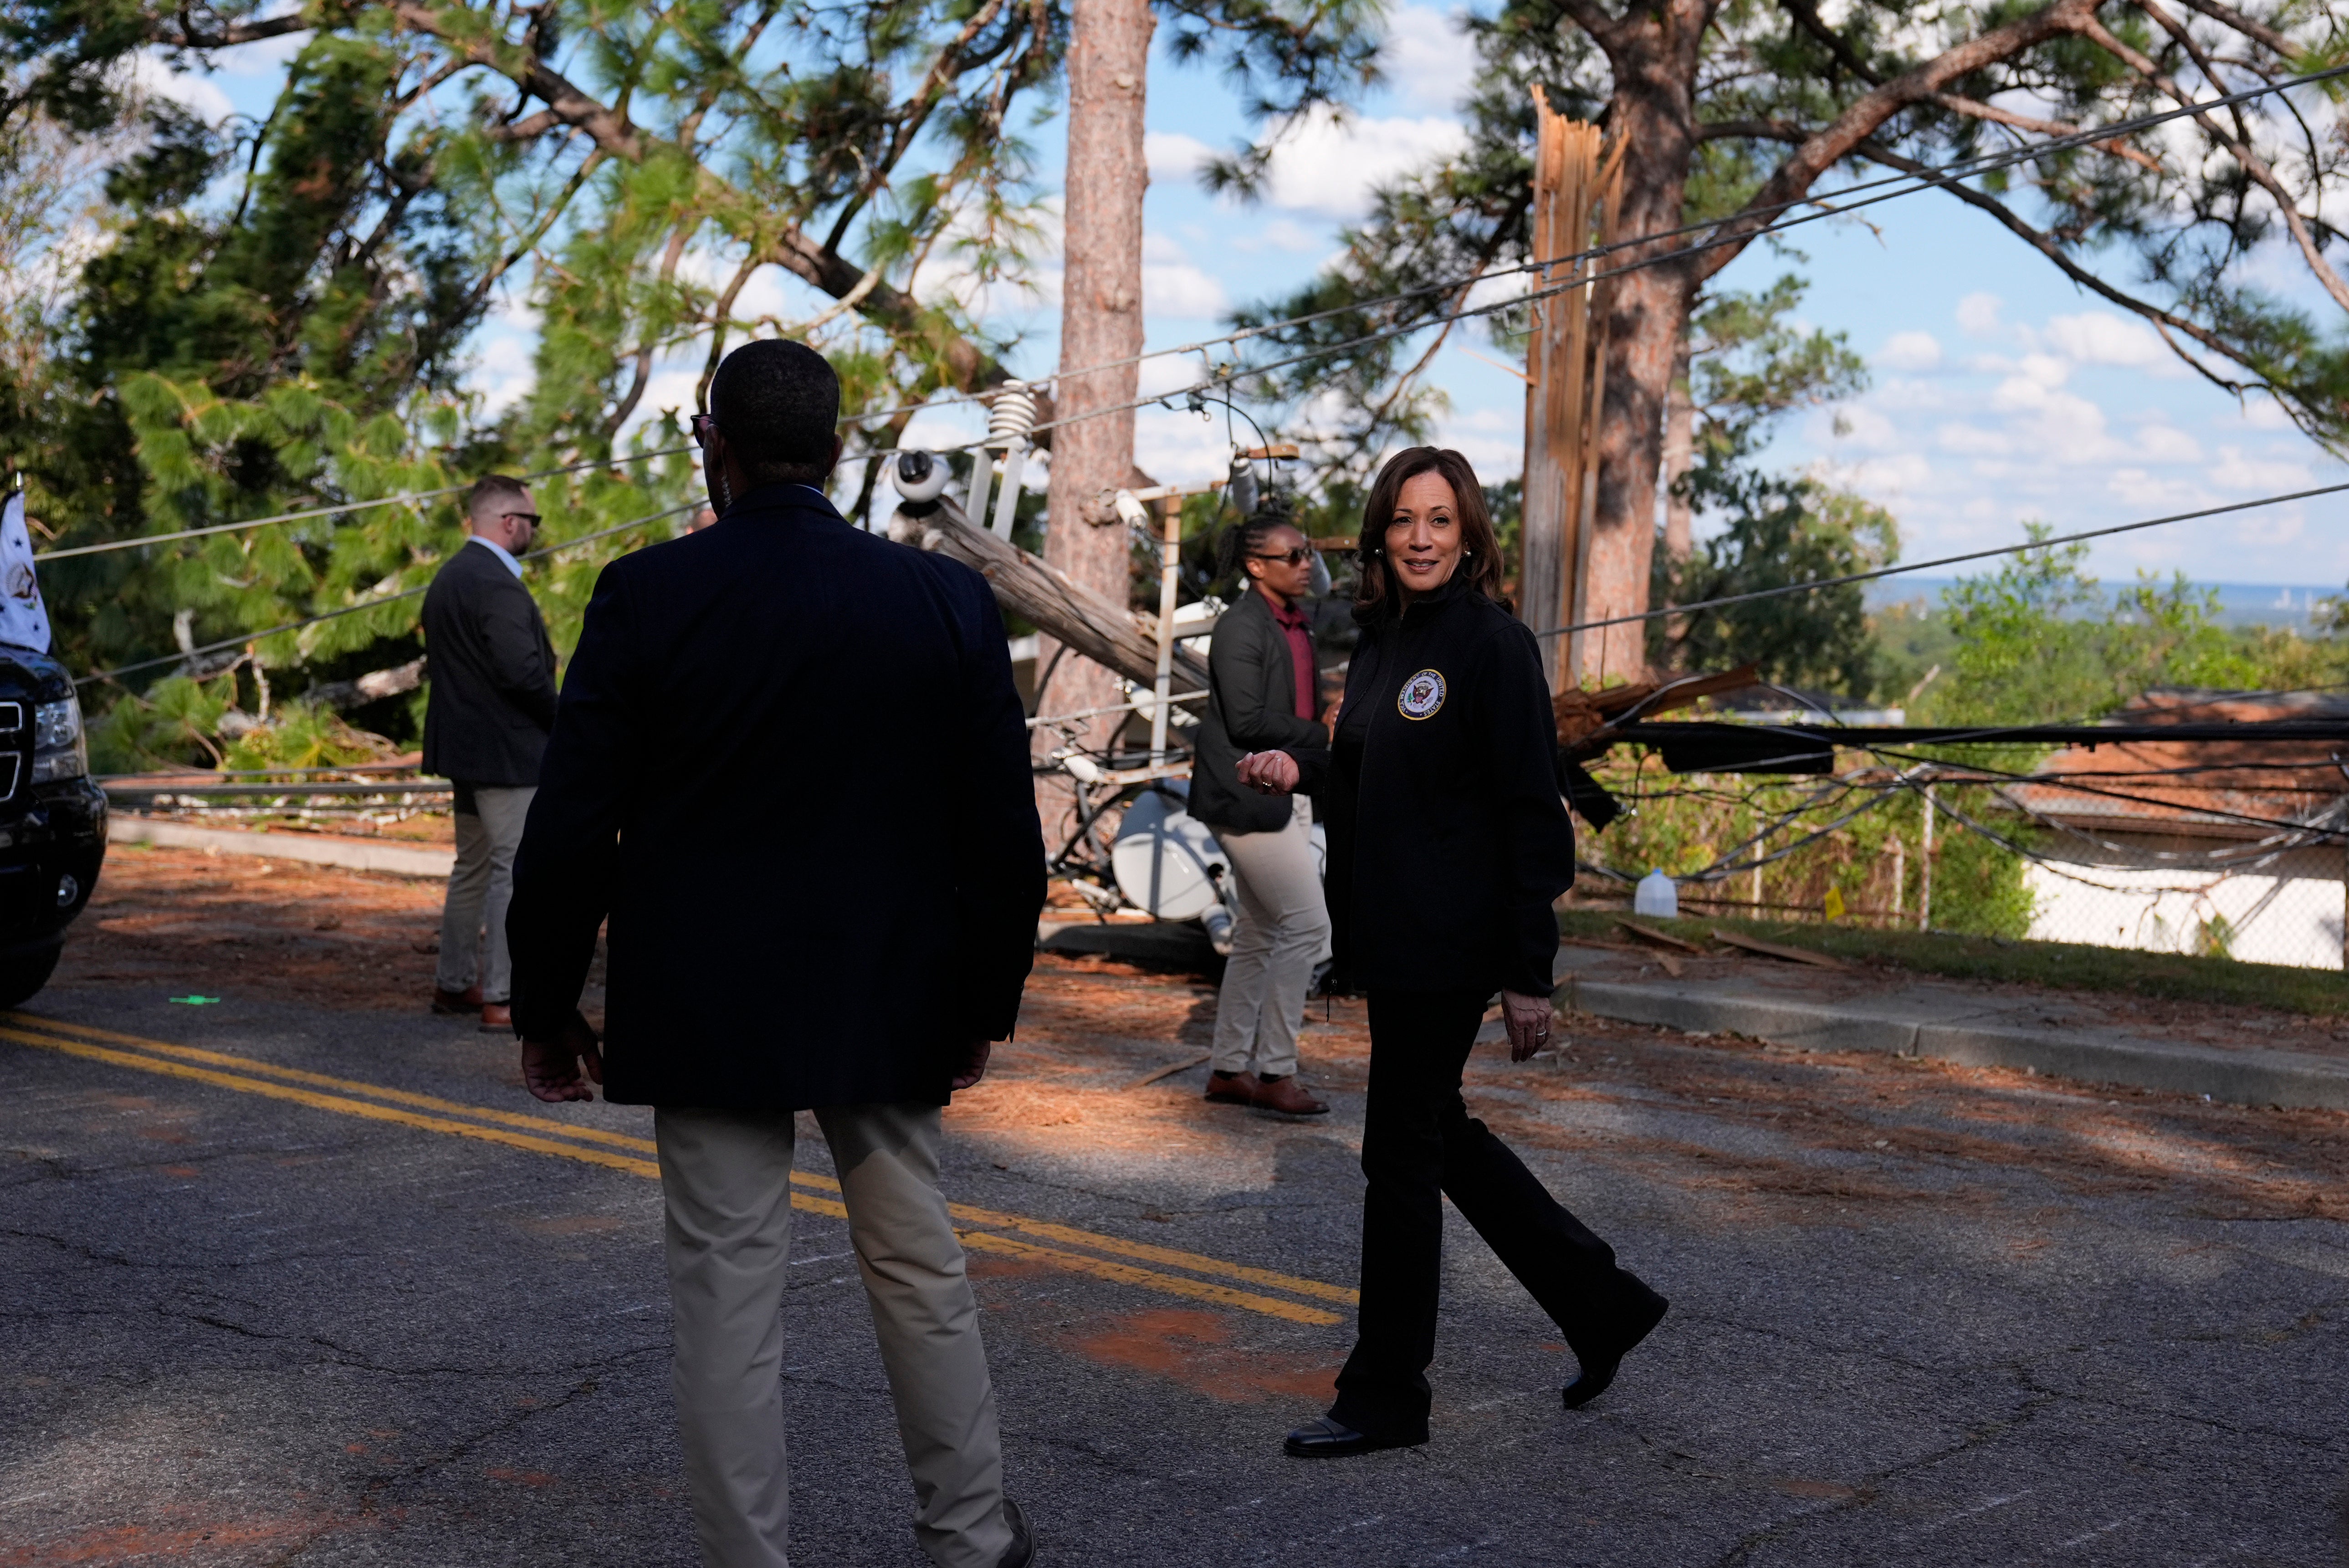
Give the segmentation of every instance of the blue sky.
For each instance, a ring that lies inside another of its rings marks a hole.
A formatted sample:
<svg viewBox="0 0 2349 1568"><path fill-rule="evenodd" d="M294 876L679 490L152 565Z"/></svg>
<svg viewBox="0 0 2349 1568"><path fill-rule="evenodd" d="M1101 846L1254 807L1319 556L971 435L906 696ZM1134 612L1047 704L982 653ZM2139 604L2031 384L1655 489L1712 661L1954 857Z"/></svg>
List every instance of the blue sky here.
<svg viewBox="0 0 2349 1568"><path fill-rule="evenodd" d="M1888 506L1899 520L1907 560L2010 542L2034 518L2068 531L2349 479L2349 474L2259 400L2244 407L2179 365L2147 328L2081 291L1980 215L1929 192L1800 231L1800 261L1754 249L1721 274L1723 286L1758 289L1790 269L1810 279L1806 324L1843 333L1871 364L1872 387L1847 404L1790 419L1769 460L1822 472ZM1222 330L1224 312L1300 284L1336 250L1340 230L1362 212L1371 185L1459 144L1463 135L1454 108L1474 65L1446 11L1411 4L1393 10L1387 83L1342 123L1317 119L1291 137L1275 160L1267 201L1249 207L1205 195L1193 177L1199 157L1248 133L1231 95L1211 70L1156 59L1148 88L1153 182L1146 203L1145 309L1150 346L1167 347ZM2349 498L2327 498L2100 542L2092 566L2109 578L2178 569L2199 581L2339 587L2349 581ZM1439 432L1492 478L1514 472L1521 460L1523 384L1470 353L1495 353L1478 332L1439 355L1428 377L1452 402ZM1200 478L1222 466L1223 422L1148 409L1138 421L1137 460L1162 478ZM999 290L986 302L990 320L1026 333L1015 366L1036 375L1056 363L1057 261L1045 257L1031 297ZM207 112L266 112L287 43L206 78L171 86ZM523 387L533 322L512 301L478 345L475 384L495 401ZM788 320L809 314L813 302L770 269L743 302ZM698 353L664 366L645 407L688 402ZM922 418L907 438L942 444L977 433L965 415ZM1056 120L1033 130L1046 188L1059 187L1062 129ZM1167 358L1144 366L1145 391L1185 384L1199 362ZM2294 263L2278 262L2259 281L2297 298L2313 297Z"/></svg>

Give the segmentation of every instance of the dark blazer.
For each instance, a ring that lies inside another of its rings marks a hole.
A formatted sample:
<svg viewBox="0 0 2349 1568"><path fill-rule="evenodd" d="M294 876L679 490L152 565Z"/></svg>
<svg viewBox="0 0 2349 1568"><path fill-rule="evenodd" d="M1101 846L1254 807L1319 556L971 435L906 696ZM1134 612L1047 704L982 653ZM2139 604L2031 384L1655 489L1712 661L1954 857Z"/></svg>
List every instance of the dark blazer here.
<svg viewBox="0 0 2349 1568"><path fill-rule="evenodd" d="M1212 827L1234 832L1277 831L1288 824L1293 808L1285 797L1261 795L1238 784L1236 766L1241 755L1260 750L1327 748L1328 733L1318 718L1297 716L1294 663L1288 641L1261 593L1251 589L1216 622L1209 650L1209 700L1196 736L1189 812Z"/></svg>
<svg viewBox="0 0 2349 1568"><path fill-rule="evenodd" d="M602 572L571 666L517 861L509 922L516 1025L528 1037L552 1038L572 1016L607 915L606 1096L616 1102L788 1110L865 1102L939 1104L970 1041L1009 1037L1030 967L1046 877L1022 710L993 593L969 567L853 529L814 489L777 485L741 497L713 527L618 558Z"/></svg>
<svg viewBox="0 0 2349 1568"><path fill-rule="evenodd" d="M486 548L475 549L469 540L438 571L425 596L423 620L429 663L429 695L423 742L422 771L471 785L499 787L534 786L557 705L556 658L535 602L522 582Z"/></svg>
<svg viewBox="0 0 2349 1568"><path fill-rule="evenodd" d="M1574 833L1557 782L1555 722L1537 646L1529 630L1488 598L1456 582L1413 604L1397 622L1367 624L1353 656L1333 748L1295 753L1308 779L1327 779L1318 801L1330 825L1329 896L1340 968L1358 985L1410 992L1506 988L1531 995L1547 995L1559 937L1551 904L1575 880Z"/></svg>

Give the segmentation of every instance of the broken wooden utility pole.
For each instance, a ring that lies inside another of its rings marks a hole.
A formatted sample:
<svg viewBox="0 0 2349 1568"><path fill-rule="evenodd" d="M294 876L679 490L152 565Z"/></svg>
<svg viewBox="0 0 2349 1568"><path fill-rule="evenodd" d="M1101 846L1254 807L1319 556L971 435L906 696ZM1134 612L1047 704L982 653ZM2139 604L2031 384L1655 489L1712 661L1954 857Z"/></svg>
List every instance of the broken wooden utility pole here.
<svg viewBox="0 0 2349 1568"><path fill-rule="evenodd" d="M1143 350L1142 265L1143 198L1147 183L1143 118L1149 47L1154 23L1149 0L1073 0L1067 61L1068 110L1061 368L1055 386L1052 440L1045 560L1070 582L1122 609L1127 602L1130 546L1127 524L1100 499L1132 481L1134 415L1139 366L1131 361ZM1039 649L1039 681L1050 669L1050 686L1036 695L1040 712L1071 712L1105 707L1121 700L1115 674L1084 657L1054 658L1050 642ZM1046 775L1037 786L1048 827L1069 809L1064 780ZM1102 745L1123 721L1114 716L1093 721L1086 740ZM1079 376L1069 372L1116 361L1127 362Z"/></svg>
<svg viewBox="0 0 2349 1568"><path fill-rule="evenodd" d="M1519 614L1537 634L1582 618L1587 601L1583 590L1595 486L1599 410L1603 397L1604 315L1595 298L1607 285L1588 281L1536 301L1528 352ZM1542 88L1533 88L1537 121L1530 260L1542 264L1531 276L1535 291L1554 289L1601 269L1604 261L1568 261L1609 237L1621 167L1620 149L1608 155L1599 127L1569 120L1551 109ZM1549 679L1554 692L1579 686L1584 671L1585 637L1580 634L1545 638ZM1640 670L1619 672L1636 680Z"/></svg>

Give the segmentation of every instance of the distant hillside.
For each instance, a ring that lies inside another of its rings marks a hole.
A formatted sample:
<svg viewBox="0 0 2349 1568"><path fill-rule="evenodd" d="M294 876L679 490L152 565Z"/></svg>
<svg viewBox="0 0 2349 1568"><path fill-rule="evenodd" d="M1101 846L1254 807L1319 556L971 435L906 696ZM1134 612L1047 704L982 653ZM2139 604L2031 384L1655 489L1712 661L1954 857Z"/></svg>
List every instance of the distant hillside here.
<svg viewBox="0 0 2349 1568"><path fill-rule="evenodd" d="M2343 589L2302 586L2222 583L2197 585L2215 588L2219 596L2220 624L2232 626L2271 625L2299 630L2307 630L2316 601L2342 594ZM1954 578L1897 577L1867 584L1865 600L1871 612L1901 603L1920 603L1937 609L1942 592L1954 584ZM2106 579L2107 588L2127 579Z"/></svg>

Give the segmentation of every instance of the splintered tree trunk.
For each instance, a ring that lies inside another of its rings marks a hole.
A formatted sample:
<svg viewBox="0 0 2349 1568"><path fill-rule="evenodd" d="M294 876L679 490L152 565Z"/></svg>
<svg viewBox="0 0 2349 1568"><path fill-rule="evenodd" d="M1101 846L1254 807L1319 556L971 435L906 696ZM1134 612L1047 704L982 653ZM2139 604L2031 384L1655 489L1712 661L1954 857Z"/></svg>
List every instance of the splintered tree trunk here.
<svg viewBox="0 0 2349 1568"><path fill-rule="evenodd" d="M1132 482L1134 418L1131 408L1084 419L1091 411L1133 401L1138 387L1138 366L1130 365L1072 377L1067 370L1137 356L1143 349L1142 277L1146 67L1154 18L1147 0L1074 0L1067 66L1069 95L1061 377L1056 386L1056 417L1070 420L1052 433L1045 560L1071 580L1118 606L1128 603L1129 546L1124 525L1096 504L1100 494ZM1040 695L1040 714L1067 713L1110 705L1119 699L1115 674L1070 649ZM1052 830L1071 815L1068 780L1061 775L1040 775L1038 803L1055 849L1066 834ZM1120 727L1115 717L1082 726L1082 743L1099 747ZM1040 651L1039 677L1051 662L1057 645L1047 639ZM1048 751L1061 742L1050 728L1038 730L1038 747Z"/></svg>

